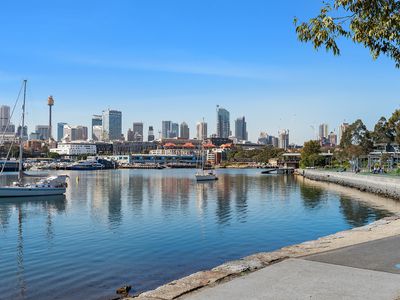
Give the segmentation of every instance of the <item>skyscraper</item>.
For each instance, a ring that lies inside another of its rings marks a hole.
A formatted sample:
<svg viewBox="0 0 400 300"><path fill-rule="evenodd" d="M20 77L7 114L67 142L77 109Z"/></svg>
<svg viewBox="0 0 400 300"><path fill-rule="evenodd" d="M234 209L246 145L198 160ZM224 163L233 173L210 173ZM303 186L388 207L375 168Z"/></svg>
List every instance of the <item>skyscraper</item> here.
<svg viewBox="0 0 400 300"><path fill-rule="evenodd" d="M329 143L330 146L334 147L336 146L338 141L337 136L335 132L331 132L328 137Z"/></svg>
<svg viewBox="0 0 400 300"><path fill-rule="evenodd" d="M327 139L328 137L328 125L326 124L322 124L320 125L319 126L319 140Z"/></svg>
<svg viewBox="0 0 400 300"><path fill-rule="evenodd" d="M279 132L279 148L285 149L286 150L289 146L289 130L283 130Z"/></svg>
<svg viewBox="0 0 400 300"><path fill-rule="evenodd" d="M104 140L109 141L120 140L122 136L122 113L121 111L113 110L107 109L109 110L104 110L102 116L102 121Z"/></svg>
<svg viewBox="0 0 400 300"><path fill-rule="evenodd" d="M339 132L338 141L340 145L341 141L341 140L345 131L349 126L349 123L342 123L339 128Z"/></svg>
<svg viewBox="0 0 400 300"><path fill-rule="evenodd" d="M240 118L237 118L235 121L235 137L240 141L248 141L247 124L244 116Z"/></svg>
<svg viewBox="0 0 400 300"><path fill-rule="evenodd" d="M153 126L149 126L148 133L148 141L151 142L149 141L154 141L155 137L154 133L154 129Z"/></svg>
<svg viewBox="0 0 400 300"><path fill-rule="evenodd" d="M179 124L177 123L172 123L171 126L171 131L169 137L170 138L174 138L179 137Z"/></svg>
<svg viewBox="0 0 400 300"><path fill-rule="evenodd" d="M189 129L189 128L186 122L182 122L180 125L180 138L187 139L189 139L190 134Z"/></svg>
<svg viewBox="0 0 400 300"><path fill-rule="evenodd" d="M207 123L203 121L202 122L198 122L196 126L197 132L196 136L198 140L203 140L207 139Z"/></svg>
<svg viewBox="0 0 400 300"><path fill-rule="evenodd" d="M10 107L5 105L2 105L0 108L0 123L1 131L4 131L5 127L6 128L10 121Z"/></svg>
<svg viewBox="0 0 400 300"><path fill-rule="evenodd" d="M60 122L58 123L57 124L57 141L61 141L64 136L64 125L68 125L66 124L68 123Z"/></svg>
<svg viewBox="0 0 400 300"><path fill-rule="evenodd" d="M38 135L40 140L48 140L50 137L50 132L49 125L38 125L35 127L35 131Z"/></svg>
<svg viewBox="0 0 400 300"><path fill-rule="evenodd" d="M28 127L25 125L23 129L22 135L25 141L28 137ZM22 127L21 125L19 126L18 126L16 135L19 137L20 135L21 137L21 133Z"/></svg>
<svg viewBox="0 0 400 300"><path fill-rule="evenodd" d="M134 122L133 125L132 129L134 138L134 141L141 142L143 141L143 123L141 122Z"/></svg>
<svg viewBox="0 0 400 300"><path fill-rule="evenodd" d="M78 125L79 126L64 125L64 134L67 140L72 141L84 141L88 139L88 129L86 126L82 126Z"/></svg>
<svg viewBox="0 0 400 300"><path fill-rule="evenodd" d="M93 115L92 118L91 129L92 135L92 140L97 141L102 139L101 136L102 135L95 134L95 132L98 133L99 128L98 126L102 126L102 115ZM97 126L96 128L93 127Z"/></svg>
<svg viewBox="0 0 400 300"><path fill-rule="evenodd" d="M230 135L230 112L225 109L221 107L217 106L217 137L222 138L228 138Z"/></svg>
<svg viewBox="0 0 400 300"><path fill-rule="evenodd" d="M162 136L160 137L164 138L168 138L170 137L170 133L172 128L171 129L172 125L172 121L162 121Z"/></svg>

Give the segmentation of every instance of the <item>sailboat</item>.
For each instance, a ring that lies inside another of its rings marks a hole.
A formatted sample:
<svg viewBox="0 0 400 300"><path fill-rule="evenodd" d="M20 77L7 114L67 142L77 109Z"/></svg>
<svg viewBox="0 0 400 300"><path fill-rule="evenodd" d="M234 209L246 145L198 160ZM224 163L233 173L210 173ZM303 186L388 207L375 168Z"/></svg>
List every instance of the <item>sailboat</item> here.
<svg viewBox="0 0 400 300"><path fill-rule="evenodd" d="M203 181L213 181L218 180L218 178L216 174L211 170L205 170L205 159L204 141L203 139L201 150L201 167L195 175L196 179L198 182Z"/></svg>
<svg viewBox="0 0 400 300"><path fill-rule="evenodd" d="M67 185L66 181L68 177L67 175L52 176L45 178L41 179L37 182L25 184L22 183L24 174L23 169L23 131L25 119L25 112L26 90L27 80L23 80L23 86L24 92L22 110L22 124L19 139L20 140L19 151L18 181L9 186L4 186L0 187L0 197L21 197L38 196L61 195L65 193Z"/></svg>

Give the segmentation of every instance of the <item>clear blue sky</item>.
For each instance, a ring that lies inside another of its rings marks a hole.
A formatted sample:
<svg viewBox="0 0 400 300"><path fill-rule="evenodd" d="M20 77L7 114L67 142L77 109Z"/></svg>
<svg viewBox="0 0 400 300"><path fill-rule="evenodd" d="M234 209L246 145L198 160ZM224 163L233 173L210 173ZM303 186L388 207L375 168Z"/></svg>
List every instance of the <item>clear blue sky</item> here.
<svg viewBox="0 0 400 300"><path fill-rule="evenodd" d="M315 52L311 46L297 42L292 21L294 16L305 19L316 14L320 5L320 0L297 1L233 0L157 0L79 1L75 0L45 1L20 1L4 0L0 6L0 103L12 105L19 88L21 78L29 79L28 118L29 131L34 130L34 125L47 123L46 98L51 94L55 97L54 122L67 122L74 125L89 125L91 116L107 108L122 110L124 134L133 121L143 121L145 126L154 125L157 131L161 128L161 120L186 121L194 135L196 122L204 117L209 124L209 130L215 131L215 105L219 104L231 111L231 127L235 118L244 115L248 121L249 137L255 141L261 130L276 135L279 129L286 128L291 129L291 141L300 143L313 136L312 126L326 121L333 130L344 120L350 121L361 118L371 127L381 115L388 115L400 105L399 85L400 71L395 69L393 62L385 58L373 62L367 49L348 41L341 41L342 56L334 57L324 51Z"/></svg>

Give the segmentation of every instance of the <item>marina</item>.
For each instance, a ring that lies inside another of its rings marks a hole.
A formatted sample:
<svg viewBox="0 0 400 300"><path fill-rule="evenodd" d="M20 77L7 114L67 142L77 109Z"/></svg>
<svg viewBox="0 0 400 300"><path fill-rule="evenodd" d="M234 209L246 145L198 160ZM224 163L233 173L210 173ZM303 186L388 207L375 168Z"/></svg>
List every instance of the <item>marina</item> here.
<svg viewBox="0 0 400 300"><path fill-rule="evenodd" d="M338 191L322 184L315 185L293 176L261 175L259 169L247 170L218 169L219 181L197 184L194 178L195 170L188 169L140 170L117 169L84 172L64 171L70 178L65 196L37 197L18 199L3 199L0 203L0 268L0 296L6 299L68 299L72 293L75 298L96 299L111 299L118 287L128 284L133 286L132 293L145 291L189 274L214 267L222 263L262 251L270 251L344 230L364 225L400 211L397 202L373 196L370 202L367 194L344 188ZM2 177L2 184L14 181L16 177L10 174Z"/></svg>

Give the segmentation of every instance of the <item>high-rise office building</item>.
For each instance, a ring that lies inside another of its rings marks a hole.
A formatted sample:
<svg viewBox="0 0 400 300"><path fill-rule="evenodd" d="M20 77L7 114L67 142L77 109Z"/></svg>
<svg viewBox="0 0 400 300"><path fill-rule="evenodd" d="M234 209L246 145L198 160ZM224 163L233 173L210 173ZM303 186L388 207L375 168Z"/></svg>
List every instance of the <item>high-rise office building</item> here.
<svg viewBox="0 0 400 300"><path fill-rule="evenodd" d="M102 141L103 139L103 127L100 125L96 125L92 126L92 140L95 141Z"/></svg>
<svg viewBox="0 0 400 300"><path fill-rule="evenodd" d="M187 139L189 139L190 133L188 125L186 122L182 122L180 125L180 138Z"/></svg>
<svg viewBox="0 0 400 300"><path fill-rule="evenodd" d="M320 125L319 126L319 140L327 139L328 137L328 125L326 124L322 124Z"/></svg>
<svg viewBox="0 0 400 300"><path fill-rule="evenodd" d="M148 139L149 143L150 141L154 141L155 139L154 130L153 126L149 126L148 131Z"/></svg>
<svg viewBox="0 0 400 300"><path fill-rule="evenodd" d="M132 129L134 137L134 141L141 142L143 141L143 123L141 122L134 122L133 125Z"/></svg>
<svg viewBox="0 0 400 300"><path fill-rule="evenodd" d="M279 148L286 149L284 150L288 149L289 145L289 130L281 130L279 133Z"/></svg>
<svg viewBox="0 0 400 300"><path fill-rule="evenodd" d="M105 140L108 141L121 140L122 136L122 113L121 111L113 110L108 109L103 111L102 117L103 135Z"/></svg>
<svg viewBox="0 0 400 300"><path fill-rule="evenodd" d="M60 142L64 136L64 126L68 124L63 122L62 122L58 122L60 123L57 123L57 141L59 141Z"/></svg>
<svg viewBox="0 0 400 300"><path fill-rule="evenodd" d="M230 135L230 112L225 109L221 107L217 106L217 137L222 138L228 138Z"/></svg>
<svg viewBox="0 0 400 300"><path fill-rule="evenodd" d="M240 118L237 118L235 121L235 137L240 141L248 141L247 124L244 116Z"/></svg>
<svg viewBox="0 0 400 300"><path fill-rule="evenodd" d="M172 121L162 121L162 133L161 137L164 138L169 138L170 136L170 135L172 128Z"/></svg>
<svg viewBox="0 0 400 300"><path fill-rule="evenodd" d="M28 127L25 125L22 132L23 138L25 141L28 137ZM22 135L21 134L22 126L20 126L22 125L18 126L16 134L18 137Z"/></svg>
<svg viewBox="0 0 400 300"><path fill-rule="evenodd" d="M337 136L335 132L331 132L328 137L329 145L333 147L335 147L336 146L338 141Z"/></svg>
<svg viewBox="0 0 400 300"><path fill-rule="evenodd" d="M198 140L203 140L207 139L207 123L203 121L202 122L198 122L196 126L197 132L196 136Z"/></svg>
<svg viewBox="0 0 400 300"><path fill-rule="evenodd" d="M101 140L101 134L99 135L95 135L94 132L94 126L102 126L102 115L93 115L92 118L91 127L92 133L91 131L92 140L96 141ZM98 129L100 128L96 127L96 131L98 131Z"/></svg>
<svg viewBox="0 0 400 300"><path fill-rule="evenodd" d="M35 127L35 131L38 135L39 139L44 140L48 140L50 137L50 130L49 125L38 125Z"/></svg>
<svg viewBox="0 0 400 300"><path fill-rule="evenodd" d="M84 141L88 139L88 128L85 126L79 126L64 125L64 135L67 140L72 141Z"/></svg>
<svg viewBox="0 0 400 300"><path fill-rule="evenodd" d="M5 105L1 105L3 106L0 106L0 126L2 129L6 127L8 124L10 120L10 107Z"/></svg>
<svg viewBox="0 0 400 300"><path fill-rule="evenodd" d="M342 123L339 128L339 133L338 140L339 144L341 143L341 139L342 139L344 133L349 126L349 123Z"/></svg>
<svg viewBox="0 0 400 300"><path fill-rule="evenodd" d="M171 126L171 131L169 137L170 138L174 138L179 137L179 124L177 123L172 123Z"/></svg>

